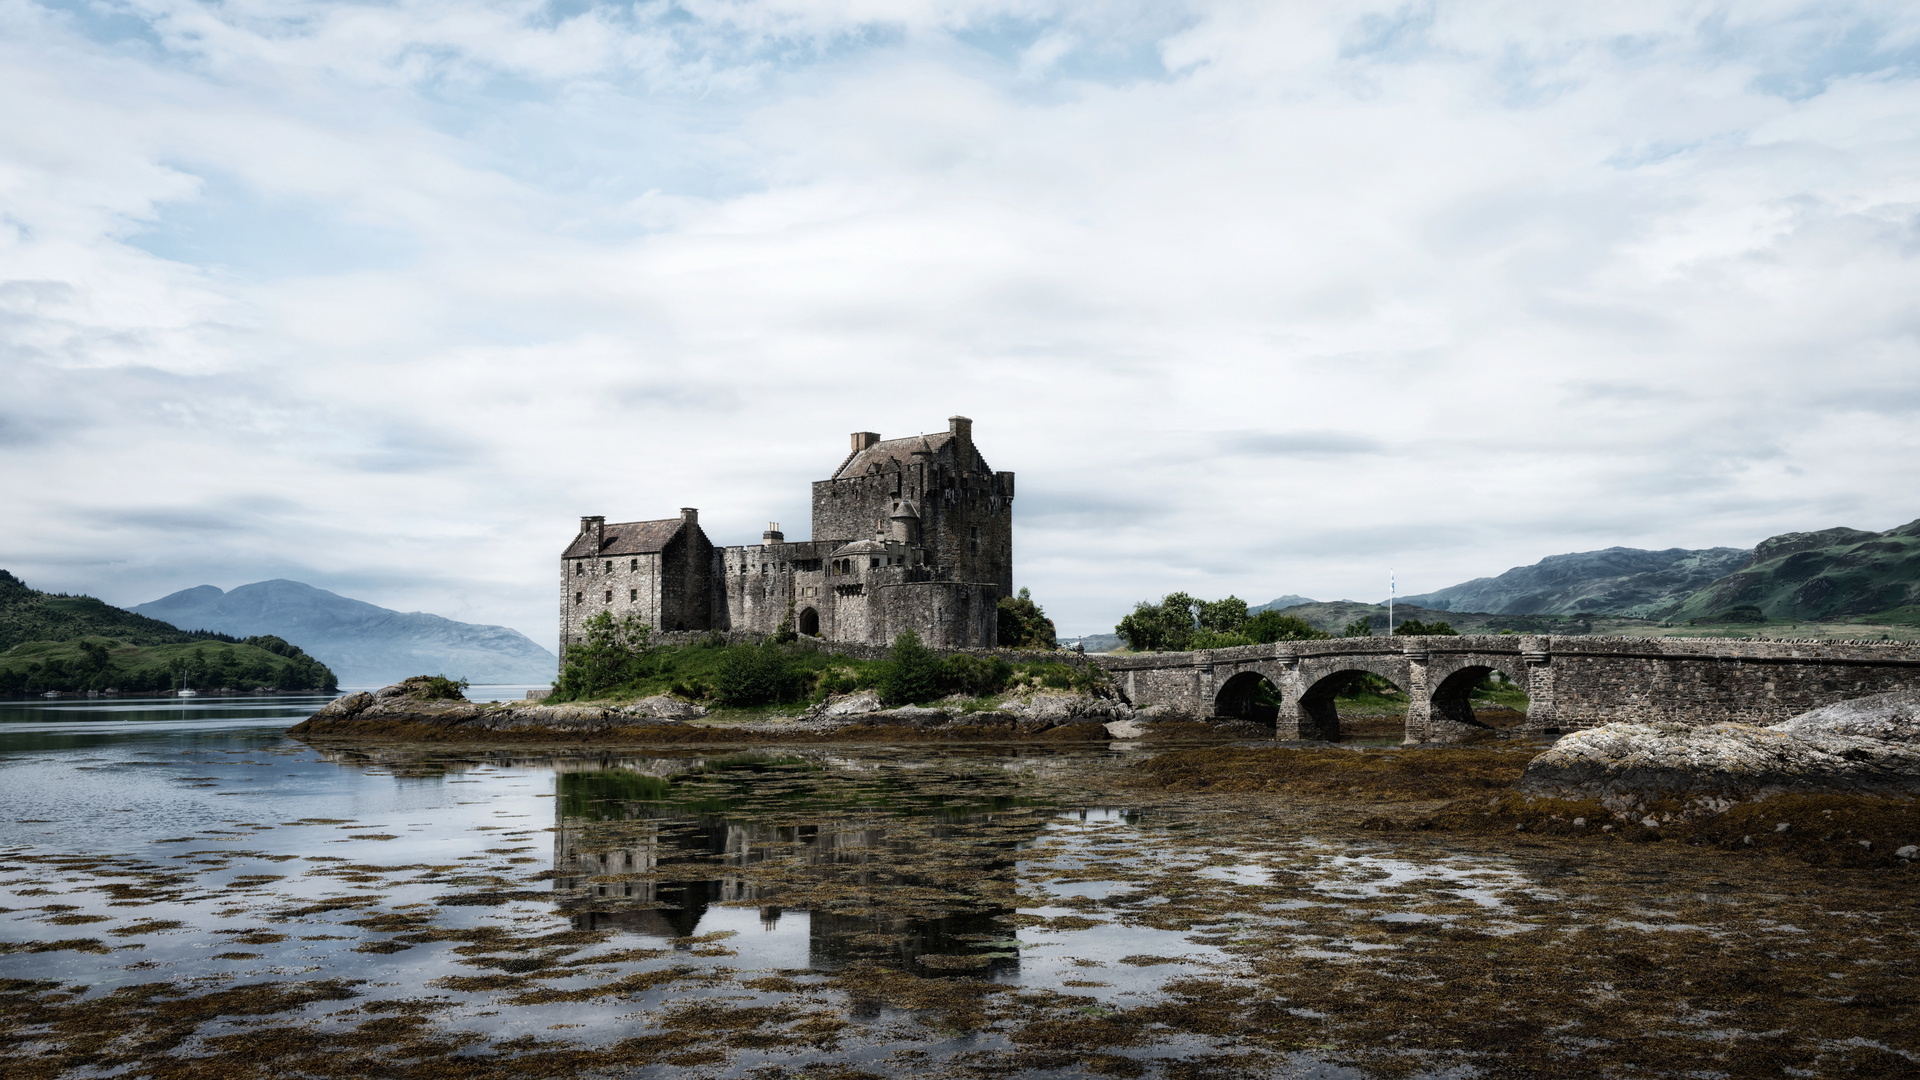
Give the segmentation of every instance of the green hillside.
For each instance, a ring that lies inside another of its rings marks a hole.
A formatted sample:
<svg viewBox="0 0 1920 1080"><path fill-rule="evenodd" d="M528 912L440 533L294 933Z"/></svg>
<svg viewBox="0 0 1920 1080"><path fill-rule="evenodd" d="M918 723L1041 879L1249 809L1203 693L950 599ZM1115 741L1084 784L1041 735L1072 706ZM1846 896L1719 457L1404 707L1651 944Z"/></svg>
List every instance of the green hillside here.
<svg viewBox="0 0 1920 1080"><path fill-rule="evenodd" d="M185 688L242 691L260 689L333 691L338 683L331 671L290 644L273 637L252 638L242 642L200 641L139 645L96 635L60 642L26 642L0 653L0 693L40 694L49 691L117 690L125 693L162 692Z"/></svg>
<svg viewBox="0 0 1920 1080"><path fill-rule="evenodd" d="M32 589L4 570L0 570L0 694L112 690L149 693L184 688L249 690L258 688L334 690L338 684L333 672L295 646L271 634L241 639L204 631L182 631L173 625L117 608L91 597L51 594Z"/></svg>
<svg viewBox="0 0 1920 1080"><path fill-rule="evenodd" d="M1815 620L1888 613L1920 603L1920 520L1880 534L1845 528L1777 535L1759 544L1747 565L1690 595L1664 618L1673 622L1715 618L1742 608L1775 620Z"/></svg>
<svg viewBox="0 0 1920 1080"><path fill-rule="evenodd" d="M90 635L104 635L131 644L167 644L206 639L215 635L186 632L171 624L114 607L92 597L48 593L32 589L5 570L0 570L0 652L29 641L63 641Z"/></svg>

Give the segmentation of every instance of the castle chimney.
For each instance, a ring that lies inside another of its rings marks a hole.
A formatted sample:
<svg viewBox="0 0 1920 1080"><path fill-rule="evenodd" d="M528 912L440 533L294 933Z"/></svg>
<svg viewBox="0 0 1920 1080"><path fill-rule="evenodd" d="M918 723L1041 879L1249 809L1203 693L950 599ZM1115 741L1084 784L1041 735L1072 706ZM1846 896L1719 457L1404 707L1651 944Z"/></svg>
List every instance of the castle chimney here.
<svg viewBox="0 0 1920 1080"><path fill-rule="evenodd" d="M878 432L853 432L851 436L852 451L857 453L871 447L879 442L881 438Z"/></svg>
<svg viewBox="0 0 1920 1080"><path fill-rule="evenodd" d="M684 524L689 525L698 525L698 510L695 508L686 508L684 507L680 509L680 517Z"/></svg>
<svg viewBox="0 0 1920 1080"><path fill-rule="evenodd" d="M602 544L603 540L605 516L581 516L580 535L592 537L594 550L598 551Z"/></svg>
<svg viewBox="0 0 1920 1080"><path fill-rule="evenodd" d="M959 442L971 444L971 436L972 422L970 418L955 415L949 418L950 432Z"/></svg>
<svg viewBox="0 0 1920 1080"><path fill-rule="evenodd" d="M767 528L763 533L763 544L784 543L784 537L778 522L769 522Z"/></svg>

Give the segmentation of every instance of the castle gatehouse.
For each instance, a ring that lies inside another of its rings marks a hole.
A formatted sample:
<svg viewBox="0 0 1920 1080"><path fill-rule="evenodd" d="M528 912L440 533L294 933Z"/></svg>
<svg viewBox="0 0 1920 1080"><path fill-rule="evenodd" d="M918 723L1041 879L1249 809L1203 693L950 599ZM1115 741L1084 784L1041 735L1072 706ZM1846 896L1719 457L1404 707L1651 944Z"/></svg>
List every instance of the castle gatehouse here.
<svg viewBox="0 0 1920 1080"><path fill-rule="evenodd" d="M956 416L944 432L890 440L872 432L853 432L850 452L828 479L813 483L811 540L788 542L777 524L770 524L759 544L717 547L703 533L696 509L684 508L676 518L608 524L603 516L582 516L579 533L562 553L561 650L582 638L586 621L601 612L635 616L656 630L774 632L788 624L796 633L829 641L883 644L910 630L935 647L963 648L996 646L997 603L1012 592L1011 521L1014 473L992 471L973 443L970 419Z"/></svg>

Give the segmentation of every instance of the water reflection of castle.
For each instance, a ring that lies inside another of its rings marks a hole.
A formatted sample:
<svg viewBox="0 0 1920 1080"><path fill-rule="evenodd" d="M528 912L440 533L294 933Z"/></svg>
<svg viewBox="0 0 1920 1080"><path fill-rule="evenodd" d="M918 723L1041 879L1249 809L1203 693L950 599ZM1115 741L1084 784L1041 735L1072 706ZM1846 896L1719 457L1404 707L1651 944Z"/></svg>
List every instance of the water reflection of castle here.
<svg viewBox="0 0 1920 1080"><path fill-rule="evenodd" d="M907 838L888 826L907 808L875 808L866 813L823 810L816 824L770 824L712 809L677 806L671 801L568 798L566 788L596 788L612 777L614 787L629 786L631 774L563 774L562 795L556 802L554 889L580 929L614 929L664 939L693 937L710 908L757 906L763 928L772 930L806 885L826 883L840 896L858 895L844 912L815 905L799 914L808 920L808 952L811 965L830 968L865 960L924 974L938 973L916 961L922 955L966 956L1012 936L1008 908L982 900L954 904L928 903L933 890L950 895L955 879L975 885L994 879L1012 884L1017 841L998 837L957 846L965 866L943 865L941 883L911 870L917 844L967 836L970 824L987 821L991 814L954 808L930 823L922 820ZM775 877L803 879L785 887L768 887L752 868L776 862ZM978 973L1016 971L1018 957L996 954Z"/></svg>

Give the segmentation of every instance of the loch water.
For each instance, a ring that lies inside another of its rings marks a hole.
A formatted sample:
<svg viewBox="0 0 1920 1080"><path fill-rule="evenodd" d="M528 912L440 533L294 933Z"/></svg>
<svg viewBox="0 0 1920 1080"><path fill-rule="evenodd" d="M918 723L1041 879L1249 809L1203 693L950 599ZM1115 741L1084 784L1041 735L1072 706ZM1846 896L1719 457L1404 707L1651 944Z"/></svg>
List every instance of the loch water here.
<svg viewBox="0 0 1920 1080"><path fill-rule="evenodd" d="M300 743L283 733L324 699L280 697L0 702L0 1058L10 1076L685 1076L689 1077L1102 1076L1894 1075L1920 1066L1912 1031L1915 906L1906 883L1673 850L1470 840L1369 830L1367 801L1173 795L1143 787L1137 767L1158 745L814 746L602 751Z"/></svg>

